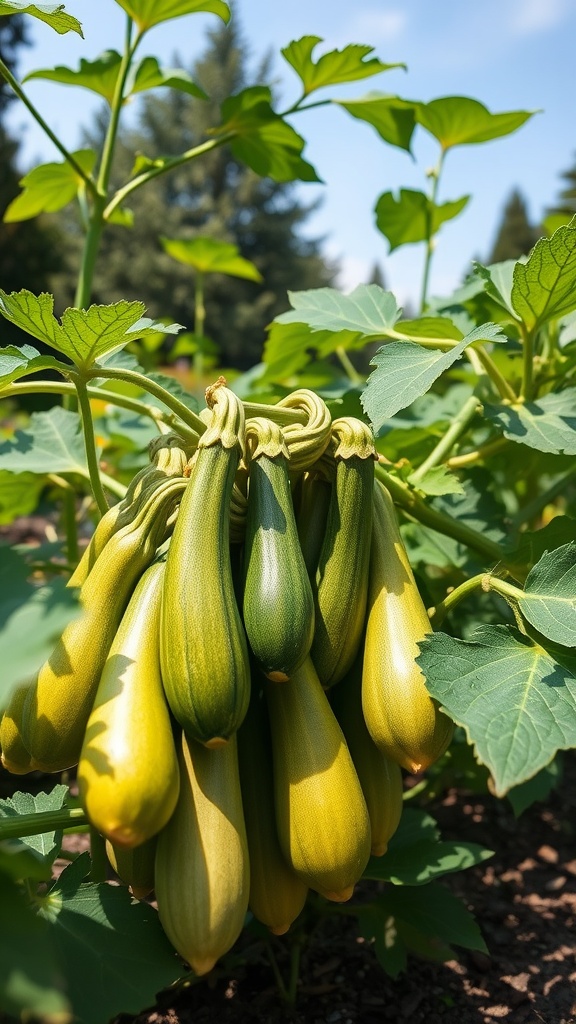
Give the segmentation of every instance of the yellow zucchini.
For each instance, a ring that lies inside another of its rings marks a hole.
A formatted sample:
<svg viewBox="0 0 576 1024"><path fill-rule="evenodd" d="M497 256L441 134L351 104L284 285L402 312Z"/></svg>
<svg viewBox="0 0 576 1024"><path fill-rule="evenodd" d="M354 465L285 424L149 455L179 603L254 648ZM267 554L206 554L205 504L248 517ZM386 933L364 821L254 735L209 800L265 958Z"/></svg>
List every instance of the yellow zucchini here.
<svg viewBox="0 0 576 1024"><path fill-rule="evenodd" d="M180 759L181 788L176 809L170 821L158 837L155 867L155 887L160 921L173 946L199 976L207 973L221 956L229 950L241 932L248 904L250 870L239 780L236 737L220 749L211 750L183 735Z"/></svg>
<svg viewBox="0 0 576 1024"><path fill-rule="evenodd" d="M381 856L386 852L389 841L399 825L403 804L403 787L401 770L398 764L378 749L369 734L363 717L361 690L363 651L361 651L352 669L336 688L330 691L331 704L343 732L353 760L367 805L371 827L371 852L373 856Z"/></svg>
<svg viewBox="0 0 576 1024"><path fill-rule="evenodd" d="M31 680L17 688L13 693L0 720L0 740L1 762L4 768L13 774L25 774L34 771L36 767L22 739L22 716L29 688L35 680Z"/></svg>
<svg viewBox="0 0 576 1024"><path fill-rule="evenodd" d="M157 840L156 836L137 847L129 849L117 846L106 840L106 851L110 864L120 879L129 887L132 894L136 899L143 900L154 890L154 868Z"/></svg>
<svg viewBox="0 0 576 1024"><path fill-rule="evenodd" d="M312 661L309 657L288 682L280 686L268 684L266 688L270 718L273 754L276 820L280 845L285 858L305 884L331 900L342 902L350 898L368 860L370 852L370 825L367 808L353 763L343 735L316 674Z"/></svg>
<svg viewBox="0 0 576 1024"><path fill-rule="evenodd" d="M366 632L362 682L362 702L365 721L372 738L381 751L412 773L423 771L445 752L452 738L453 724L441 711L426 689L424 677L416 661L419 653L418 643L431 633L430 622L414 578L400 533L392 500L387 490L377 481L374 491L374 512L370 570L369 606Z"/></svg>
<svg viewBox="0 0 576 1024"><path fill-rule="evenodd" d="M81 615L68 624L50 657L40 669L35 684L29 689L23 713L22 738L33 759L41 770L48 772L62 771L78 763L86 726L107 655L136 582L169 532L169 519L182 493L182 482L168 479L156 489L133 521L111 537L80 590Z"/></svg>
<svg viewBox="0 0 576 1024"><path fill-rule="evenodd" d="M213 408L211 425L201 437L188 484L182 500L167 559L161 619L161 666L166 695L174 716L189 735L211 747L222 745L230 739L242 721L248 706L250 682L247 643L234 593L230 559L229 532L231 494L244 436L244 413L241 401L223 385L218 385L207 397Z"/></svg>
<svg viewBox="0 0 576 1024"><path fill-rule="evenodd" d="M178 765L169 713L162 686L159 659L159 632L164 563L159 561L146 570L135 589L111 646L97 690L94 706L88 721L78 767L78 782L81 803L93 826L117 846L138 847L164 827L173 812L177 800L179 784Z"/></svg>
<svg viewBox="0 0 576 1024"><path fill-rule="evenodd" d="M277 935L284 934L303 909L306 899L308 888L287 863L281 851L276 828L270 730L265 702L259 694L253 692L246 717L238 732L238 744L241 786L250 862L250 888L249 907L255 917Z"/></svg>

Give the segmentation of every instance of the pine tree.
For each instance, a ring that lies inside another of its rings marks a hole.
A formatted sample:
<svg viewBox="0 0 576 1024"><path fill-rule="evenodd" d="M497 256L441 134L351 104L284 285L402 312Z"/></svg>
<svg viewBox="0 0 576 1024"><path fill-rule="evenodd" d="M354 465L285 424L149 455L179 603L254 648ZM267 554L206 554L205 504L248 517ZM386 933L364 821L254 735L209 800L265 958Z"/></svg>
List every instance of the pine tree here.
<svg viewBox="0 0 576 1024"><path fill-rule="evenodd" d="M567 214L570 216L576 214L576 162L571 168L561 173L560 177L566 182L566 186L561 191L557 202L547 211L547 215L552 214Z"/></svg>
<svg viewBox="0 0 576 1024"><path fill-rule="evenodd" d="M542 233L538 228L530 222L526 203L524 198L518 189L513 189L504 207L492 249L486 263L490 264L511 259L517 260L520 256L525 255L530 251Z"/></svg>
<svg viewBox="0 0 576 1024"><path fill-rule="evenodd" d="M164 252L158 238L192 238L200 234L236 244L242 256L254 262L263 276L263 284L213 274L206 277L206 333L218 345L222 364L246 369L260 358L267 324L288 305L286 292L331 284L336 270L321 258L319 241L302 238L299 230L315 206L302 203L295 195L294 185L261 178L236 160L227 147L221 147L162 176L131 195L129 205L136 216L132 230L112 226L105 232L96 272L93 301L108 302L123 298L144 300L149 316L173 318L190 329L194 313L194 282L192 269L176 262ZM189 72L210 98L204 102L171 89L144 97L137 131L121 131L114 174L116 185L127 179L136 151L150 156L175 155L206 140L206 129L220 122L220 101L248 85L248 50L236 27L222 27L210 32L206 51ZM260 81L268 74L265 60L257 76ZM101 127L95 144L101 142ZM68 278L68 299L72 284Z"/></svg>

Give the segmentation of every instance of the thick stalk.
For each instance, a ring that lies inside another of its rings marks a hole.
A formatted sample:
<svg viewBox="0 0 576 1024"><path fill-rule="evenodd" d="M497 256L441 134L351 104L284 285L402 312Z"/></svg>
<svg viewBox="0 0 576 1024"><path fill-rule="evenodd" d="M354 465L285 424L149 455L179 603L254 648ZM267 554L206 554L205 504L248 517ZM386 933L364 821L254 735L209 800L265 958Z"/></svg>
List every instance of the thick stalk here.
<svg viewBox="0 0 576 1024"><path fill-rule="evenodd" d="M108 511L108 503L103 489L95 440L94 429L90 403L85 381L79 377L75 377L74 379L83 429L87 463L92 491L101 516Z"/></svg>
<svg viewBox="0 0 576 1024"><path fill-rule="evenodd" d="M309 418L309 414L304 410L283 408L270 404L247 402L243 402L244 409L246 418L259 417L263 417L268 418L279 425L298 424L307 425Z"/></svg>
<svg viewBox="0 0 576 1024"><path fill-rule="evenodd" d="M88 820L82 808L63 808L59 810L35 812L8 817L0 819L0 841L18 838L22 838L62 829L67 829L86 825Z"/></svg>
<svg viewBox="0 0 576 1024"><path fill-rule="evenodd" d="M99 366L91 369L87 374L88 379L93 378L102 378L116 380L122 380L152 394L173 411L186 424L197 434L204 434L206 426L200 418L178 399L164 388L137 371L115 369Z"/></svg>
<svg viewBox="0 0 576 1024"><path fill-rule="evenodd" d="M410 475L412 484L417 485L429 470L443 462L455 444L466 432L477 413L482 409L481 404L474 395L469 397L447 431L437 444L430 454L418 468Z"/></svg>
<svg viewBox="0 0 576 1024"><path fill-rule="evenodd" d="M103 227L102 211L105 200L97 196L94 201L88 225L88 229L84 242L74 302L75 308L84 309L89 307L96 263Z"/></svg>
<svg viewBox="0 0 576 1024"><path fill-rule="evenodd" d="M534 352L534 333L521 324L521 332L523 344L523 377L521 394L526 402L531 402L533 395L533 374Z"/></svg>
<svg viewBox="0 0 576 1024"><path fill-rule="evenodd" d="M471 465L488 458L506 448L513 442L501 437L489 442L475 450L461 455L451 457L447 460L446 465L449 469L456 469Z"/></svg>
<svg viewBox="0 0 576 1024"><path fill-rule="evenodd" d="M489 354L480 345L474 348L474 349L486 372L502 398L512 403L516 403L519 399L511 386L501 373Z"/></svg>
<svg viewBox="0 0 576 1024"><path fill-rule="evenodd" d="M120 116L124 99L124 90L133 57L140 38L138 35L132 46L132 37L133 21L128 14L126 25L125 45L121 64L115 86L111 107L111 114L107 129L102 155L97 184L99 192L102 196L106 196L108 191L116 139L118 131Z"/></svg>
<svg viewBox="0 0 576 1024"><path fill-rule="evenodd" d="M195 290L194 321L194 332L198 341L204 337L205 323L204 284L204 275L200 270L196 270ZM199 344L197 349L194 355L193 364L197 388L202 388L204 370L204 362L203 353Z"/></svg>
<svg viewBox="0 0 576 1024"><path fill-rule="evenodd" d="M438 532L451 537L476 551L490 562L501 562L504 558L504 549L498 544L472 528L446 514L428 506L411 487L387 472L381 464L376 465L376 475L389 491L395 503L399 505L409 517Z"/></svg>
<svg viewBox="0 0 576 1024"><path fill-rule="evenodd" d="M467 580L450 592L443 601L427 610L433 627L437 628L453 608L470 594L476 590L484 588L485 574L479 574Z"/></svg>
<svg viewBox="0 0 576 1024"><path fill-rule="evenodd" d="M435 240L432 229L432 225L431 212L428 217L425 261L424 263L420 309L422 314L425 310L427 301L430 273L435 244ZM436 166L431 173L432 181L432 187L429 199L432 205L436 204L439 186L439 182L445 156L445 150L441 149L440 155Z"/></svg>
<svg viewBox="0 0 576 1024"><path fill-rule="evenodd" d="M10 86L24 104L38 124L76 173L84 182L90 193L95 194L96 188L93 180L76 160L50 128L23 90L20 84L2 60L0 60L0 74Z"/></svg>
<svg viewBox="0 0 576 1024"><path fill-rule="evenodd" d="M121 499L125 497L127 489L122 483L104 472L100 469L99 474L104 488L105 488L117 497ZM87 470L83 475L90 481L90 476Z"/></svg>

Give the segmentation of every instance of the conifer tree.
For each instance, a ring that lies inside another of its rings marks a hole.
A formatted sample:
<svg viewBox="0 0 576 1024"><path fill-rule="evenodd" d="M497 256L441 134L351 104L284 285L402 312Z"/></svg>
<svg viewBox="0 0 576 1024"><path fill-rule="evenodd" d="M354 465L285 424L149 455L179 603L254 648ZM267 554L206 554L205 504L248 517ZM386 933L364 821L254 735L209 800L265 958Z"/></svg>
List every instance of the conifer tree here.
<svg viewBox="0 0 576 1024"><path fill-rule="evenodd" d="M560 177L566 182L565 186L561 191L557 201L547 212L547 214L566 214L570 216L576 214L576 162L571 168L561 173Z"/></svg>
<svg viewBox="0 0 576 1024"><path fill-rule="evenodd" d="M518 189L513 189L504 207L494 243L486 263L490 264L511 259L517 260L520 256L528 254L542 233L540 229L530 222L526 202L524 198Z"/></svg>

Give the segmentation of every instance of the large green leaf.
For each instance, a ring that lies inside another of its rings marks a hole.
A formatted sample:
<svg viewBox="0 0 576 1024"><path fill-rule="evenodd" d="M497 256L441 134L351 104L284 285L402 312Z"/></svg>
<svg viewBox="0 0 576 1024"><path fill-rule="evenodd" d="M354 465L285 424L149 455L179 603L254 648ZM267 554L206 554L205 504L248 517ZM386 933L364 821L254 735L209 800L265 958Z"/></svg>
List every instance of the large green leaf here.
<svg viewBox="0 0 576 1024"><path fill-rule="evenodd" d="M515 406L485 405L485 416L498 426L506 438L542 452L571 455L576 454L576 387L558 392L551 392L537 401Z"/></svg>
<svg viewBox="0 0 576 1024"><path fill-rule="evenodd" d="M570 542L545 553L531 570L526 578L523 597L519 599L519 608L527 620L544 636L557 643L569 647L576 647L576 543Z"/></svg>
<svg viewBox="0 0 576 1024"><path fill-rule="evenodd" d="M78 71L66 66L59 66L52 68L34 70L25 77L24 81L39 79L53 81L58 83L83 87L104 97L108 103L112 105L122 59L121 55L117 51L109 49L105 51L94 60L87 60L81 57Z"/></svg>
<svg viewBox="0 0 576 1024"><path fill-rule="evenodd" d="M382 139L389 144L410 152L410 148L412 137L416 123L415 112L415 104L395 96L370 93L363 97L349 100L336 100L332 101L346 110L350 115L371 125Z"/></svg>
<svg viewBox="0 0 576 1024"><path fill-rule="evenodd" d="M314 168L301 157L305 142L299 134L271 108L271 89L263 86L254 86L246 89L236 95L225 100L222 106L222 124L210 132L214 135L231 135L230 146L235 156L262 177L268 176L279 182L296 180L319 181Z"/></svg>
<svg viewBox="0 0 576 1024"><path fill-rule="evenodd" d="M49 411L32 413L28 428L16 430L13 438L0 443L0 469L9 470L14 473L32 472L41 474L52 473L79 473L85 477L87 471L85 449L79 415L60 406L54 406Z"/></svg>
<svg viewBox="0 0 576 1024"><path fill-rule="evenodd" d="M431 883L422 888L388 887L382 895L371 903L354 907L354 913L358 917L361 933L368 942L374 941L374 949L381 966L394 979L406 968L408 954L413 953L426 959L440 962L454 958L452 945L487 952L479 927L463 902L438 883Z"/></svg>
<svg viewBox="0 0 576 1024"><path fill-rule="evenodd" d="M64 4L56 3L47 3L31 4L24 0L1 0L0 5L0 15L28 14L47 24L59 34L66 34L72 30L83 38L82 28L80 22L65 11Z"/></svg>
<svg viewBox="0 0 576 1024"><path fill-rule="evenodd" d="M0 469L0 525L6 525L12 523L16 518L28 515L36 509L40 495L45 483L44 479L38 475L29 472L21 473L15 473Z"/></svg>
<svg viewBox="0 0 576 1024"><path fill-rule="evenodd" d="M531 117L533 112L519 111L492 113L480 102L472 98L457 96L448 96L417 105L417 121L439 141L445 150L457 145L481 143L507 135L521 127Z"/></svg>
<svg viewBox="0 0 576 1024"><path fill-rule="evenodd" d="M465 207L470 197L466 196L439 205L432 202L430 198L420 191L401 188L397 199L392 192L383 193L377 201L375 208L377 229L389 240L391 252L403 244L417 243L435 236L443 223L456 217Z"/></svg>
<svg viewBox="0 0 576 1024"><path fill-rule="evenodd" d="M20 891L5 874L0 873L0 1004L3 1010L19 1019L36 1019L60 1021L64 1024L70 1019L70 1004L63 990L62 977L48 926L33 913Z"/></svg>
<svg viewBox="0 0 576 1024"><path fill-rule="evenodd" d="M23 177L19 183L24 189L8 206L2 219L7 223L17 222L32 218L43 212L54 212L60 210L74 199L83 183L82 179L67 161L43 164L36 167ZM72 155L87 174L91 173L97 156L92 149L75 151Z"/></svg>
<svg viewBox="0 0 576 1024"><path fill-rule="evenodd" d="M442 841L435 820L423 811L407 808L403 812L399 827L389 844L388 849L382 857L371 857L363 877L399 885L420 886L441 875L469 868L493 856L493 852L473 843L454 841Z"/></svg>
<svg viewBox="0 0 576 1024"><path fill-rule="evenodd" d="M268 336L264 346L263 361L266 367L262 380L278 382L293 378L300 371L312 360L318 348L336 337L341 336L328 331L314 331L305 323L283 324L274 321L270 326ZM345 347L350 347L350 340L358 336L351 334Z"/></svg>
<svg viewBox="0 0 576 1024"><path fill-rule="evenodd" d="M455 345L447 351L430 349L408 341L389 343L380 348L373 358L372 363L376 368L369 377L362 398L362 403L376 433L385 422L428 390L437 378L459 358L470 344L479 341L503 342L507 341L497 325L488 323L476 328Z"/></svg>
<svg viewBox="0 0 576 1024"><path fill-rule="evenodd" d="M393 68L406 66L401 64L384 64L377 57L368 58L375 48L367 45L351 44L340 50L335 49L324 54L316 62L311 57L317 45L323 41L321 37L309 35L292 42L281 50L282 55L294 69L302 81L305 96L318 89L330 85L363 79Z"/></svg>
<svg viewBox="0 0 576 1024"><path fill-rule="evenodd" d="M79 613L76 592L66 587L63 580L58 579L39 587L28 582L30 571L23 557L10 548L2 547L0 565L0 657L2 672L0 679L0 709L4 708L14 688L30 679L51 653L58 638L69 621Z"/></svg>
<svg viewBox="0 0 576 1024"><path fill-rule="evenodd" d="M519 566L528 570L532 568L547 551L552 551L572 541L576 543L576 519L566 516L560 515L555 517L541 529L533 531L525 531L520 534L516 543L510 547L505 556L506 565L513 570Z"/></svg>
<svg viewBox="0 0 576 1024"><path fill-rule="evenodd" d="M560 664L542 647L510 626L479 626L469 641L462 641L438 632L422 643L418 661L426 677L428 689L457 724L464 726L469 739L475 746L478 759L489 768L493 776L497 795L502 796L511 788L531 778L552 759L557 750L576 746L576 657L563 654L564 664Z"/></svg>
<svg viewBox="0 0 576 1024"><path fill-rule="evenodd" d="M485 266L479 263L474 263L474 275L481 278L485 283L485 291L496 303L513 316L516 316L512 303L512 291L514 279L514 272L518 261L512 259ZM520 261L524 263L524 258Z"/></svg>
<svg viewBox="0 0 576 1024"><path fill-rule="evenodd" d="M574 220L569 225L561 227L549 238L539 239L526 262L517 262L514 271L511 299L513 308L529 330L535 330L550 320L557 319L576 309L576 228Z"/></svg>
<svg viewBox="0 0 576 1024"><path fill-rule="evenodd" d="M400 315L400 310L392 293L385 291L378 285L359 285L347 296L335 289L329 288L312 289L300 292L289 292L288 297L294 309L277 316L275 322L281 324L291 324L300 323L308 325L312 331L350 332L360 335L364 338L381 338L394 326Z"/></svg>
<svg viewBox="0 0 576 1024"><path fill-rule="evenodd" d="M46 292L37 296L25 289L8 294L0 289L0 313L27 333L72 359L75 364L83 369L91 367L98 358L148 334L160 331L169 334L176 334L181 325L173 324L167 326L144 317L145 306L142 302L124 300L108 305L92 305L87 309L69 308L65 310L59 323L53 314L54 297Z"/></svg>
<svg viewBox="0 0 576 1024"><path fill-rule="evenodd" d="M230 17L229 5L222 0L115 0L133 19L142 32L162 22L192 13L205 12L215 14L227 23Z"/></svg>
<svg viewBox="0 0 576 1024"><path fill-rule="evenodd" d="M156 911L144 902L133 902L126 887L83 883L91 865L87 853L64 871L47 896L42 899L40 913L50 924L51 940L60 960L75 1014L85 1024L102 1024L121 1013L136 1014L145 1006L154 1003L156 993L174 982L183 973L181 965L163 932Z"/></svg>
<svg viewBox="0 0 576 1024"><path fill-rule="evenodd" d="M191 239L176 239L160 238L161 243L165 251L176 260L192 267L203 274L215 272L259 282L263 281L262 276L254 264L241 256L236 245L205 236L198 236Z"/></svg>
<svg viewBox="0 0 576 1024"><path fill-rule="evenodd" d="M0 391L23 376L46 369L65 370L66 366L50 356L42 356L33 346L25 345L21 347L11 346L0 349Z"/></svg>
<svg viewBox="0 0 576 1024"><path fill-rule="evenodd" d="M64 806L69 793L68 786L59 783L49 793L43 792L34 795L26 792L17 792L10 798L0 801L0 819L16 818L20 815L59 810ZM30 849L41 858L45 865L49 868L60 851L62 839L62 830L56 830L25 837L17 842L25 849Z"/></svg>

